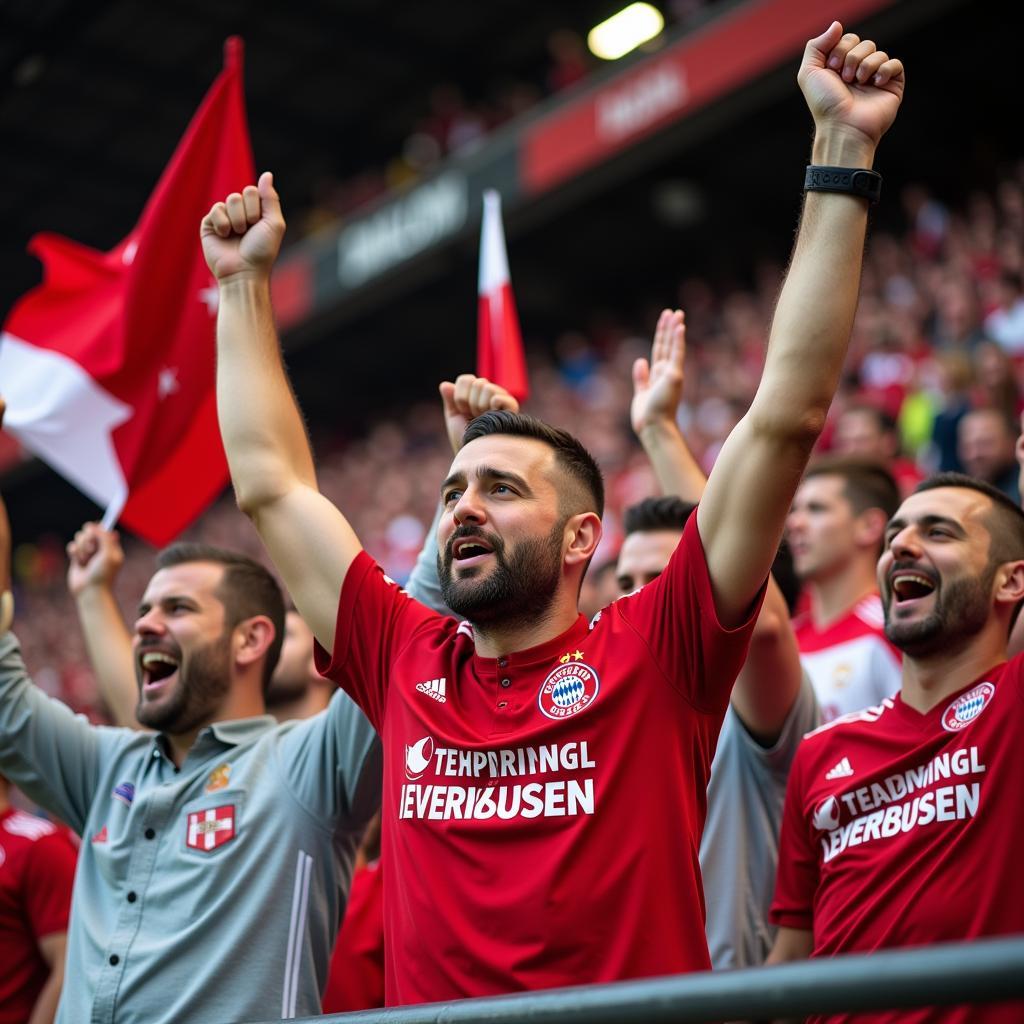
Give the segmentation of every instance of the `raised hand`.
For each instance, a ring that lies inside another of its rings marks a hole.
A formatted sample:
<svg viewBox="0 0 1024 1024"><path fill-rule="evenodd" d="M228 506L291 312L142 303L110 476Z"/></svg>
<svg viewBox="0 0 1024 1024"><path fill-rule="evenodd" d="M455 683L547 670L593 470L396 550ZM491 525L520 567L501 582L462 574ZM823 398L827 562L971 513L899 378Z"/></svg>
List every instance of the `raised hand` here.
<svg viewBox="0 0 1024 1024"><path fill-rule="evenodd" d="M470 421L485 412L503 410L519 412L519 403L509 392L499 385L472 374L461 374L455 382L445 381L439 385L447 433L454 453L458 453L462 445L462 437Z"/></svg>
<svg viewBox="0 0 1024 1024"><path fill-rule="evenodd" d="M675 421L684 386L685 338L685 314L680 310L673 311L666 309L660 315L655 331L650 360L640 358L635 361L632 372L634 391L630 412L634 432L638 435L648 426L658 421Z"/></svg>
<svg viewBox="0 0 1024 1024"><path fill-rule="evenodd" d="M117 532L105 530L99 523L89 522L84 524L66 548L69 561L67 584L72 597L77 598L88 588L95 587L111 589L124 563L125 557Z"/></svg>
<svg viewBox="0 0 1024 1024"><path fill-rule="evenodd" d="M903 64L877 48L873 41L860 39L855 33L844 33L840 22L833 22L826 32L807 43L797 78L805 99L819 129L828 126L859 134L875 146L894 120L904 92L905 80Z"/></svg>
<svg viewBox="0 0 1024 1024"><path fill-rule="evenodd" d="M285 229L279 197L274 187L272 173L263 172L257 186L247 186L242 193L232 193L224 201L215 204L201 222L200 236L206 261L215 278L222 282L236 275L267 278L277 256Z"/></svg>

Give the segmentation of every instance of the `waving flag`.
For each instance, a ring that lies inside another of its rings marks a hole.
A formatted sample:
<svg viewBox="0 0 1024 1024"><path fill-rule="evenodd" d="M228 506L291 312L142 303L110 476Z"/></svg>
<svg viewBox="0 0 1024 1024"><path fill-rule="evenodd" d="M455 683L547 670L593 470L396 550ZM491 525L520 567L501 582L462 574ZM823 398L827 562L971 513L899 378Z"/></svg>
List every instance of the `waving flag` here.
<svg viewBox="0 0 1024 1024"><path fill-rule="evenodd" d="M529 390L521 333L512 292L502 220L500 195L494 189L485 193L481 236L479 272L477 375L501 385L521 401L527 399Z"/></svg>
<svg viewBox="0 0 1024 1024"><path fill-rule="evenodd" d="M52 233L34 236L28 249L43 262L45 280L16 303L0 335L0 391L8 404L4 428L106 510L105 523L118 519L152 544L164 545L187 527L225 486L228 475L215 408L215 326L218 289L203 260L197 225L213 203L253 182L255 175L244 105L241 39L228 39L223 68L193 118L132 232L108 253L99 252Z"/></svg>

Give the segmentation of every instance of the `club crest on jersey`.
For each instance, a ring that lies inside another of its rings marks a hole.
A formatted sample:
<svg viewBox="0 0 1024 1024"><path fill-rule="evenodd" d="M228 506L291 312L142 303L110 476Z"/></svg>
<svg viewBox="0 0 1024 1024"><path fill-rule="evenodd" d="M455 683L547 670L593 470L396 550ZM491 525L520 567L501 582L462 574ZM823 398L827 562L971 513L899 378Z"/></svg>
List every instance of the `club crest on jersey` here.
<svg viewBox="0 0 1024 1024"><path fill-rule="evenodd" d="M209 852L225 844L236 836L234 805L225 805L187 814L186 845L190 848L204 852Z"/></svg>
<svg viewBox="0 0 1024 1024"><path fill-rule="evenodd" d="M995 686L991 683L986 681L979 684L957 698L948 706L942 717L942 724L944 729L951 732L956 732L966 727L978 717L990 701L995 692Z"/></svg>
<svg viewBox="0 0 1024 1024"><path fill-rule="evenodd" d="M573 716L584 710L595 700L599 690L599 679L595 670L587 664L580 662L569 662L553 670L542 683L538 696L538 704L542 713L551 719L560 720Z"/></svg>
<svg viewBox="0 0 1024 1024"><path fill-rule="evenodd" d="M831 831L839 825L839 806L837 798L833 795L827 798L818 806L813 815L813 826L820 831Z"/></svg>
<svg viewBox="0 0 1024 1024"><path fill-rule="evenodd" d="M411 745L405 745L406 776L411 780L418 780L430 765L434 752L434 741L429 735Z"/></svg>

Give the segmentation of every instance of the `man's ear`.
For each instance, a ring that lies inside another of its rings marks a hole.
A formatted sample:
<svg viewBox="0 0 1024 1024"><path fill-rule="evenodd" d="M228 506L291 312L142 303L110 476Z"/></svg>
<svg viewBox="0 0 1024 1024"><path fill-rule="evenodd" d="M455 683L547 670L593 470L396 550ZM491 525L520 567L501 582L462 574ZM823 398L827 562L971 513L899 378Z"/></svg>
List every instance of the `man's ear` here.
<svg viewBox="0 0 1024 1024"><path fill-rule="evenodd" d="M1007 603L1011 605L1015 605L1024 599L1024 561L1008 562L998 568L996 575L994 597L997 603Z"/></svg>
<svg viewBox="0 0 1024 1024"><path fill-rule="evenodd" d="M238 665L249 665L259 660L265 655L275 638L275 627L268 616L255 616L239 623L235 628L233 638L233 656Z"/></svg>
<svg viewBox="0 0 1024 1024"><path fill-rule="evenodd" d="M876 551L881 549L883 539L888 519L885 512L879 508L868 508L855 517L854 540L858 546Z"/></svg>
<svg viewBox="0 0 1024 1024"><path fill-rule="evenodd" d="M566 548L564 558L565 566L585 565L591 559L599 544L602 536L602 526L600 518L594 512L586 512L570 517L565 526Z"/></svg>

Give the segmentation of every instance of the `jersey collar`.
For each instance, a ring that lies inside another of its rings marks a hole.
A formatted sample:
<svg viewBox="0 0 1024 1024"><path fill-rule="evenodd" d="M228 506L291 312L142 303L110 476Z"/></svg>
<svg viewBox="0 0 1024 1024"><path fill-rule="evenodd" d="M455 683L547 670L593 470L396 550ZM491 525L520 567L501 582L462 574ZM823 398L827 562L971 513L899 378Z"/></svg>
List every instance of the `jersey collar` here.
<svg viewBox="0 0 1024 1024"><path fill-rule="evenodd" d="M482 670L492 669L496 666L516 668L525 668L547 664L583 640L589 632L589 626L584 614L579 614L576 620L570 628L558 636L537 646L496 658L488 658L474 654L474 659L478 667Z"/></svg>

